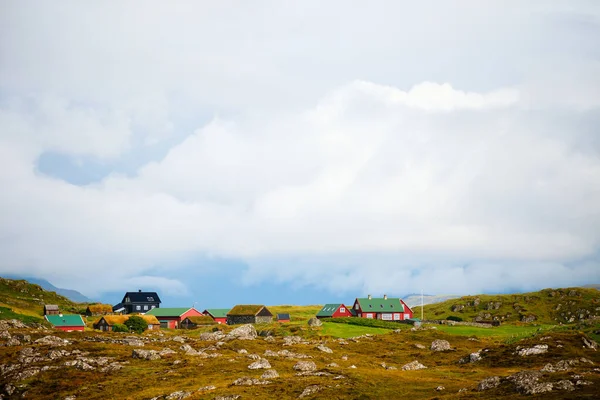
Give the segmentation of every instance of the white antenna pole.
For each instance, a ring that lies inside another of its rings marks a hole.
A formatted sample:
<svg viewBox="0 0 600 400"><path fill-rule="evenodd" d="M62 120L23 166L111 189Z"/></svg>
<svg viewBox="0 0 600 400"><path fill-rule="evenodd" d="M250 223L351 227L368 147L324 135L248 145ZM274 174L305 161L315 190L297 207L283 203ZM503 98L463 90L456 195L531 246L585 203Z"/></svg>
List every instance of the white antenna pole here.
<svg viewBox="0 0 600 400"><path fill-rule="evenodd" d="M424 319L424 310L423 306L424 308L423 294L423 290L422 288L421 299L421 318L422 322Z"/></svg>

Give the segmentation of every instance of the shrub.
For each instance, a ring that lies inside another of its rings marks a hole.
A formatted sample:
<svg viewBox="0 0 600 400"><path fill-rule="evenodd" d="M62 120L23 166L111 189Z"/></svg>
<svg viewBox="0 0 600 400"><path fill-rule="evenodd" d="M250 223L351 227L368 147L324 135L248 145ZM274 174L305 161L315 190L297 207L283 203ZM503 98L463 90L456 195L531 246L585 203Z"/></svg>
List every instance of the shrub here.
<svg viewBox="0 0 600 400"><path fill-rule="evenodd" d="M130 331L137 333L141 333L147 329L147 323L143 318L134 315L130 317L126 322L125 320L125 325L128 327Z"/></svg>
<svg viewBox="0 0 600 400"><path fill-rule="evenodd" d="M126 325L122 324L114 324L112 327L112 331L115 332L129 332L129 328Z"/></svg>
<svg viewBox="0 0 600 400"><path fill-rule="evenodd" d="M445 319L452 321L461 322L464 320L460 317L456 316L449 316Z"/></svg>

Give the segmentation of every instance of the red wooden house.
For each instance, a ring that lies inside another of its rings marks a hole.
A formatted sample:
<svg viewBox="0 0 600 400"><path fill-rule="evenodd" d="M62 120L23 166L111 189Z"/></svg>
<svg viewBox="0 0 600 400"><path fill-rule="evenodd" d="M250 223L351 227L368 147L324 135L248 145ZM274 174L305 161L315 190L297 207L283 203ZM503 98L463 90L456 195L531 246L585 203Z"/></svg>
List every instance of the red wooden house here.
<svg viewBox="0 0 600 400"><path fill-rule="evenodd" d="M351 308L346 307L344 304L326 304L316 315L317 318L333 318L350 317L355 316Z"/></svg>
<svg viewBox="0 0 600 400"><path fill-rule="evenodd" d="M160 322L161 328L165 328L174 329L179 328L180 324L186 317L195 316L200 316L203 314L194 308L154 308L146 313L146 315L152 315L156 317Z"/></svg>
<svg viewBox="0 0 600 400"><path fill-rule="evenodd" d="M381 298L374 298L370 295L366 298L357 298L354 303L353 310L356 314L357 317L378 319L392 321L399 321L413 318L413 311L401 298L388 298L386 294Z"/></svg>
<svg viewBox="0 0 600 400"><path fill-rule="evenodd" d="M57 315L46 315L45 319L57 329L68 332L75 331L84 331L85 327L85 323L82 318L80 314L59 314Z"/></svg>
<svg viewBox="0 0 600 400"><path fill-rule="evenodd" d="M219 324L226 324L227 322L227 313L231 310L229 309L205 309L202 314L205 315L210 316L214 319L213 320Z"/></svg>

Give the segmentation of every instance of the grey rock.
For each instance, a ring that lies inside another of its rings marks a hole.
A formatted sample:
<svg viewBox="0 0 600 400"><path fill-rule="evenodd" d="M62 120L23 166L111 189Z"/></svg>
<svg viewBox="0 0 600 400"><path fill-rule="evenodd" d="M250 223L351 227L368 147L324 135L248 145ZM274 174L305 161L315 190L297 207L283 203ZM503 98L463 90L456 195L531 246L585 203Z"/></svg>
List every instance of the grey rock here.
<svg viewBox="0 0 600 400"><path fill-rule="evenodd" d="M536 345L530 348L526 348L520 349L516 353L520 356L527 356L532 355L543 354L547 352L548 350L548 345L544 344L540 344L542 345Z"/></svg>
<svg viewBox="0 0 600 400"><path fill-rule="evenodd" d="M285 346L289 346L299 344L307 344L308 342L299 336L285 336L283 339L283 345Z"/></svg>
<svg viewBox="0 0 600 400"><path fill-rule="evenodd" d="M198 389L198 391L204 392L207 391L211 391L216 389L216 386L212 385L207 385L209 386L205 386Z"/></svg>
<svg viewBox="0 0 600 400"><path fill-rule="evenodd" d="M50 335L48 335L34 341L35 344L47 345L55 347L64 346L65 346L71 343L68 340L62 339L58 337Z"/></svg>
<svg viewBox="0 0 600 400"><path fill-rule="evenodd" d="M221 331L218 331L214 332L206 332L202 333L199 335L199 339L205 341L217 341L221 340L226 337L225 336Z"/></svg>
<svg viewBox="0 0 600 400"><path fill-rule="evenodd" d="M264 359L259 359L261 360L256 361L248 366L248 369L254 370L255 369L267 369L271 368L271 366L268 360Z"/></svg>
<svg viewBox="0 0 600 400"><path fill-rule="evenodd" d="M317 368L316 364L312 361L298 361L293 367L293 369L297 371L307 372L315 371Z"/></svg>
<svg viewBox="0 0 600 400"><path fill-rule="evenodd" d="M567 380L560 380L553 385L553 389L558 390L574 391L575 387L571 381Z"/></svg>
<svg viewBox="0 0 600 400"><path fill-rule="evenodd" d="M333 350L323 345L318 345L316 348L321 351L327 353L333 353Z"/></svg>
<svg viewBox="0 0 600 400"><path fill-rule="evenodd" d="M421 344L418 343L414 344L414 347L420 349L426 349L426 346L425 346Z"/></svg>
<svg viewBox="0 0 600 400"><path fill-rule="evenodd" d="M127 338L123 339L123 344L131 346L139 347L143 347L145 345L144 341L143 341L138 338L132 337L134 338Z"/></svg>
<svg viewBox="0 0 600 400"><path fill-rule="evenodd" d="M327 364L326 367L332 368L336 368L340 366L336 363L329 363L331 364Z"/></svg>
<svg viewBox="0 0 600 400"><path fill-rule="evenodd" d="M484 379L480 381L477 387L477 391L482 391L492 389L497 387L500 385L501 381L500 377L496 376L492 376Z"/></svg>
<svg viewBox="0 0 600 400"><path fill-rule="evenodd" d="M416 360L415 361L408 363L402 366L402 370L407 371L418 370L423 369L425 369L428 368Z"/></svg>
<svg viewBox="0 0 600 400"><path fill-rule="evenodd" d="M431 350L434 351L446 351L451 350L451 347L449 342L445 340L439 339L437 339L432 342L431 346Z"/></svg>
<svg viewBox="0 0 600 400"><path fill-rule="evenodd" d="M523 394L537 394L552 391L553 384L548 382L544 383L540 383L539 380L542 376L541 372L537 371L522 371L512 375L507 378L507 380L513 382L517 391Z"/></svg>
<svg viewBox="0 0 600 400"><path fill-rule="evenodd" d="M308 325L311 327L319 327L323 325L322 321L315 317L313 317L308 320Z"/></svg>
<svg viewBox="0 0 600 400"><path fill-rule="evenodd" d="M132 354L132 358L148 360L156 360L161 359L161 357L158 351L154 350L134 349L133 348Z"/></svg>
<svg viewBox="0 0 600 400"><path fill-rule="evenodd" d="M227 395L223 396L222 395L215 397L214 400L237 400L241 398L241 395Z"/></svg>
<svg viewBox="0 0 600 400"><path fill-rule="evenodd" d="M200 355L200 352L191 347L189 344L182 344L184 345L180 346L180 350L181 350L187 355Z"/></svg>
<svg viewBox="0 0 600 400"><path fill-rule="evenodd" d="M582 337L583 343L586 348L596 351L598 347L598 343L591 339L585 338L587 337Z"/></svg>
<svg viewBox="0 0 600 400"><path fill-rule="evenodd" d="M185 338L184 338L180 336L176 336L171 339L171 340L179 343L184 343L186 341Z"/></svg>
<svg viewBox="0 0 600 400"><path fill-rule="evenodd" d="M267 349L264 353L264 356L269 357L276 357L279 355L275 351Z"/></svg>
<svg viewBox="0 0 600 400"><path fill-rule="evenodd" d="M250 324L246 324L236 328L231 331L227 336L229 339L248 340L254 340L257 336L257 332L254 326Z"/></svg>
<svg viewBox="0 0 600 400"><path fill-rule="evenodd" d="M169 356L177 353L173 350L169 348L163 348L159 353L161 357L164 356Z"/></svg>
<svg viewBox="0 0 600 400"><path fill-rule="evenodd" d="M525 315L521 316L521 322L530 323L535 321L536 319L537 321L537 316L533 314L527 314L529 315Z"/></svg>
<svg viewBox="0 0 600 400"><path fill-rule="evenodd" d="M261 385L265 385L271 383L270 381L255 379L257 378L242 377L237 379L232 383L232 385L237 386L248 386Z"/></svg>
<svg viewBox="0 0 600 400"><path fill-rule="evenodd" d="M299 396L299 398L303 398L309 396L310 396L322 390L323 388L322 386L318 385L311 385L307 387L303 390L303 391Z"/></svg>
<svg viewBox="0 0 600 400"><path fill-rule="evenodd" d="M268 369L261 375L261 379L271 379L278 378L279 376L278 372L276 370L272 369Z"/></svg>
<svg viewBox="0 0 600 400"><path fill-rule="evenodd" d="M445 387L443 386L439 386L434 390L438 391L442 391L445 390Z"/></svg>
<svg viewBox="0 0 600 400"><path fill-rule="evenodd" d="M181 391L177 391L170 394L165 397L165 400L181 400L191 396L192 394L191 392Z"/></svg>

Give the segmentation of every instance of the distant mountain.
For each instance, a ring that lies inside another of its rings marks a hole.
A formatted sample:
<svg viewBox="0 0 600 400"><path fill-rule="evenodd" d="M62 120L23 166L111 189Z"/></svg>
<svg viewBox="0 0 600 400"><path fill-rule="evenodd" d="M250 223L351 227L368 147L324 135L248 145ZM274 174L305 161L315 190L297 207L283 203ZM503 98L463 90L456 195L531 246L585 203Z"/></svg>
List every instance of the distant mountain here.
<svg viewBox="0 0 600 400"><path fill-rule="evenodd" d="M449 300L461 297L457 295L433 295L423 294L423 305L433 304L442 302L448 300ZM410 294L403 297L402 298L405 303L410 307L413 308L421 305L421 294Z"/></svg>
<svg viewBox="0 0 600 400"><path fill-rule="evenodd" d="M21 279L26 280L31 283L41 286L44 290L56 292L56 293L65 297L74 302L81 303L90 303L95 301L90 299L76 290L60 288L56 287L48 281L44 279L14 275L5 275L6 278L13 279Z"/></svg>

